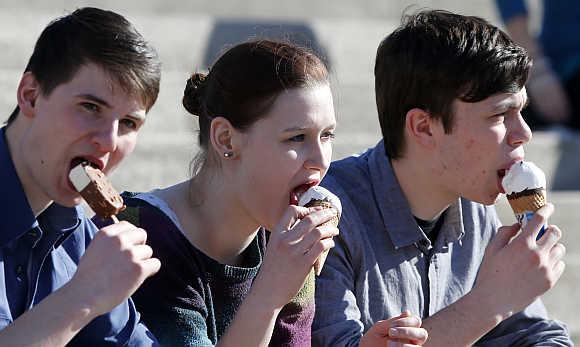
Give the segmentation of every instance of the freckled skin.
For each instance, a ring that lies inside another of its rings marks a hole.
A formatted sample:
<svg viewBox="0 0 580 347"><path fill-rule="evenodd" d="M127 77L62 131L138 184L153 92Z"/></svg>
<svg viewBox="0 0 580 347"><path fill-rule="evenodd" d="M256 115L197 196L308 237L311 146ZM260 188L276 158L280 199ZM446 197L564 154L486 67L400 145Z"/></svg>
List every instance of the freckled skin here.
<svg viewBox="0 0 580 347"><path fill-rule="evenodd" d="M476 103L466 103L458 100L454 101L454 124L451 133L438 132L439 136L437 152L438 168L431 170L439 176L441 186L445 194L452 196L462 197L485 204L493 204L499 196L498 179L498 171L515 158L524 158L523 145L531 139L531 132L521 116L520 110L527 98L524 88L517 93L505 93L495 95ZM498 106L506 103L517 106L506 109L499 114L495 111Z"/></svg>

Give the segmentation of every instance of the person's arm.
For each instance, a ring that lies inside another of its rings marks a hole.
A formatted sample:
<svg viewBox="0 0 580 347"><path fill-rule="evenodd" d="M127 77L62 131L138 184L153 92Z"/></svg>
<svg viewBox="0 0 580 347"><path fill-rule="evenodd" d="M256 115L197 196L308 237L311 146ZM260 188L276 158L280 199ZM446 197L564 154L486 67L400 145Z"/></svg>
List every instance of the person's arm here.
<svg viewBox="0 0 580 347"><path fill-rule="evenodd" d="M349 211L344 211L339 225L341 233L336 239L335 247L330 251L320 277L316 277L316 311L312 334L312 346L319 346L356 347L354 346L369 347L379 346L387 347L423 345L427 339L427 331L421 327L421 319L406 312L393 318L377 321L365 334L355 292L357 274L365 271L360 269L355 269L353 264L359 252L355 250L354 244L358 241L357 231L349 223ZM351 235L357 240L349 240Z"/></svg>
<svg viewBox="0 0 580 347"><path fill-rule="evenodd" d="M105 228L98 232L80 261L76 273L68 283L47 297L0 332L0 346L64 346L85 326L96 317L108 312L125 300L137 289L146 278L158 271L160 265L158 260L151 257L152 253L150 247L145 245L146 233L130 224L122 222Z"/></svg>
<svg viewBox="0 0 580 347"><path fill-rule="evenodd" d="M336 212L332 209L309 208L290 206L278 226L272 232L267 245L264 261L247 297L245 298L228 330L220 340L217 346L267 346L271 338L276 319L282 308L286 304L296 295L308 276L314 263L323 251L330 249L334 244L332 237L338 233L337 228L328 226L317 227L335 216ZM301 221L294 225L297 220Z"/></svg>
<svg viewBox="0 0 580 347"><path fill-rule="evenodd" d="M70 288L70 283L50 295L30 310L26 312L3 330L0 333L0 345L5 346L63 346L67 343L87 324L96 316L95 312L80 301L73 298L75 290Z"/></svg>
<svg viewBox="0 0 580 347"><path fill-rule="evenodd" d="M315 278L314 269L312 269L300 290L292 300L285 305L277 316L270 344L272 346L306 346L310 344L311 338L311 330L315 309L315 291L314 287L315 283Z"/></svg>
<svg viewBox="0 0 580 347"><path fill-rule="evenodd" d="M544 54L541 45L529 31L529 16L527 10L523 1L505 0L497 0L498 8L505 22L506 28L512 39L525 48L533 59L533 65L529 79L526 85L527 90L530 96L530 100L540 116L552 122L565 122L570 118L571 108L567 95L559 78L551 67L550 61Z"/></svg>
<svg viewBox="0 0 580 347"><path fill-rule="evenodd" d="M501 323L477 342L477 346L482 347L505 346L509 345L528 346L535 346L539 345L544 346L573 346L568 330L562 323L548 319L546 310L540 299L537 299L523 311L512 316Z"/></svg>
<svg viewBox="0 0 580 347"><path fill-rule="evenodd" d="M502 227L487 248L474 288L461 299L432 316L424 320L423 326L430 333L426 346L470 346L506 319L521 311L545 292L553 287L560 277L565 267L562 258L565 252L564 246L559 241L562 232L555 226L549 226L541 239L536 242L536 236L553 211L553 206L549 204L537 211L532 219L520 233L518 224L507 227Z"/></svg>

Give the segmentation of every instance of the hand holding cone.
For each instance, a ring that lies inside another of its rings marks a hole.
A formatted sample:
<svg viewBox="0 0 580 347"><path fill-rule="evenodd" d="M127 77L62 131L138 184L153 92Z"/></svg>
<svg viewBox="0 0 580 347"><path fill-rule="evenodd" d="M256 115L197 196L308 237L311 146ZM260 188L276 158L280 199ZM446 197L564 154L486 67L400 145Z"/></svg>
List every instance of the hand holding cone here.
<svg viewBox="0 0 580 347"><path fill-rule="evenodd" d="M325 208L333 208L337 210L337 214L338 215L320 226L331 225L337 228L342 210L340 200L338 197L326 189L319 186L314 186L304 193L300 199L299 204L300 206L309 207L321 206ZM314 269L317 276L319 276L328 254L328 250L321 254L314 264Z"/></svg>
<svg viewBox="0 0 580 347"><path fill-rule="evenodd" d="M546 180L545 175L541 169L531 162L520 161L513 164L508 170L502 180L502 185L506 193L507 199L519 223L524 227L527 222L535 212L547 203L546 190ZM537 236L540 238L543 231Z"/></svg>

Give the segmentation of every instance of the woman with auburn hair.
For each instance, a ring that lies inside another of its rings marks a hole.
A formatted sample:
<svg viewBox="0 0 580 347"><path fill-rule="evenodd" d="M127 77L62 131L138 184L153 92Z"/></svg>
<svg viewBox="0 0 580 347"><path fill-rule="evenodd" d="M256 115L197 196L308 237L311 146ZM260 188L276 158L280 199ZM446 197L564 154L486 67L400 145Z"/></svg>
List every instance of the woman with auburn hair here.
<svg viewBox="0 0 580 347"><path fill-rule="evenodd" d="M300 195L323 179L330 163L336 123L327 69L321 59L309 51L289 43L261 40L238 44L227 51L218 59L207 74L195 73L187 81L182 102L186 110L198 118L200 151L194 160L192 178L167 188L124 197L128 208L120 217L130 220L148 231L148 243L163 265L158 275L145 283L133 298L147 325L164 346L263 346L308 346L314 311L314 276L312 266L320 254L334 246L332 237L338 234L337 227L321 226L337 214L331 209L296 207Z"/></svg>

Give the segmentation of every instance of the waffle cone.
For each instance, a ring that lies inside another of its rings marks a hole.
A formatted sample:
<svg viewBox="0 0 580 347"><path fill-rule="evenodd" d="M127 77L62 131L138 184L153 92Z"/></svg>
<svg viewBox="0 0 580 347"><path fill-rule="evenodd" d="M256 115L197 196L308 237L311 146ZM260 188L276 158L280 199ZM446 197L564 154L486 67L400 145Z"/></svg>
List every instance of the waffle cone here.
<svg viewBox="0 0 580 347"><path fill-rule="evenodd" d="M322 268L326 259L328 255L329 250L326 250L318 257L314 264L314 269L317 276L321 275ZM325 208L335 208L332 204L327 201L321 200L312 200L304 206L309 207L321 206ZM332 226L337 227L339 222L340 216L337 215L325 223L321 224L321 226L328 226L328 225Z"/></svg>
<svg viewBox="0 0 580 347"><path fill-rule="evenodd" d="M507 199L515 215L519 215L525 212L534 212L545 205L547 201L546 194L546 190L541 188L536 189L526 190L521 192L507 195Z"/></svg>

